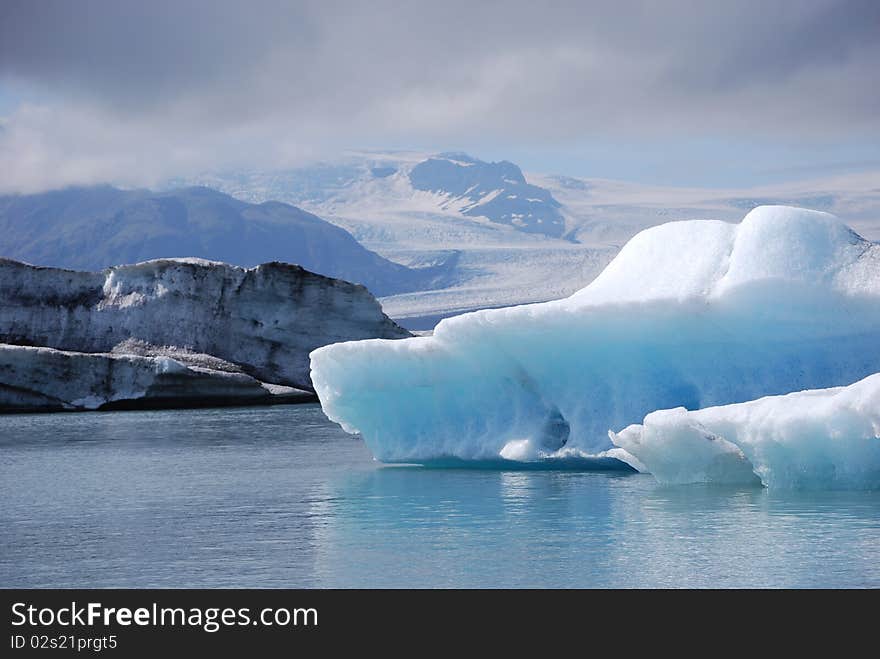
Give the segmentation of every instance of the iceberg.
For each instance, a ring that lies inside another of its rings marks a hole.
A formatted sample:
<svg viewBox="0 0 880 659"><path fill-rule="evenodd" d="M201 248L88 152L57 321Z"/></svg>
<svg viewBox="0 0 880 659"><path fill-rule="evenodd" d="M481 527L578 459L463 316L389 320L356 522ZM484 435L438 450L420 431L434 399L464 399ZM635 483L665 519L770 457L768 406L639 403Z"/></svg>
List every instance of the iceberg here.
<svg viewBox="0 0 880 659"><path fill-rule="evenodd" d="M115 266L99 272L82 272L35 266L0 258L0 343L86 353L130 353L142 356L161 356L172 348L180 349L168 355L176 359L193 359L188 353L208 355L233 364L260 381L311 391L308 354L315 348L332 342L375 337L397 338L411 335L384 315L377 300L362 286L316 274L295 265L274 262L247 269L219 262L193 258L160 259L131 265ZM0 387L5 382L0 370Z"/></svg>
<svg viewBox="0 0 880 659"><path fill-rule="evenodd" d="M765 396L848 385L880 370L880 246L867 242L831 214L781 206L762 206L750 211L739 224L705 220L667 223L636 234L592 284L563 300L466 314L441 321L432 336L391 341L378 339L338 343L311 351L311 378L326 415L351 433L360 433L378 461L394 463L501 460L534 461L577 458L602 462L621 457L607 433L637 423L654 410L682 407L691 410L748 401Z"/></svg>
<svg viewBox="0 0 880 659"><path fill-rule="evenodd" d="M873 489L880 487L880 372L847 387L804 391L742 403L690 411L680 408L653 412L639 425L632 425L617 433L609 433L614 444L624 450L614 454L639 470L651 472L662 484L712 483L745 484L761 482L766 487L816 489L854 488Z"/></svg>
<svg viewBox="0 0 880 659"><path fill-rule="evenodd" d="M239 367L211 356L177 351L177 358L165 355L141 355L129 353L87 353L57 350L43 347L17 346L0 343L0 412L36 412L163 408L271 404L310 401L311 393L295 388L261 382L243 372Z"/></svg>

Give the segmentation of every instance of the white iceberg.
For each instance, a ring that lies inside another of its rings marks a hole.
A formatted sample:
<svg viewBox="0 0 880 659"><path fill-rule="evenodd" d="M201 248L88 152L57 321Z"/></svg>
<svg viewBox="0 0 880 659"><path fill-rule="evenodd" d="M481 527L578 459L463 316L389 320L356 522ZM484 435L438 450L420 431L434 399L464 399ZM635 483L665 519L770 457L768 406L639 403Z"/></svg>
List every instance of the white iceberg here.
<svg viewBox="0 0 880 659"><path fill-rule="evenodd" d="M630 426L619 433L609 433L613 443L624 450L615 454L641 471L649 471L663 484L680 484L705 482L742 484L760 482L769 487L808 488L854 488L875 489L880 487L880 376L879 372L847 387L804 391L742 403L691 411L680 408L654 412L645 417L643 424Z"/></svg>
<svg viewBox="0 0 880 659"><path fill-rule="evenodd" d="M862 239L831 214L770 205L752 210L739 225L712 220L677 222L651 228L635 236L593 283L565 300L477 312L441 321L432 337L347 342L319 348L311 353L311 377L326 414L349 432L360 433L380 461L425 463L446 460L533 460L576 457L606 461L616 455L607 432L637 423L654 410L681 407L695 409L746 401L769 395L847 385L880 370L880 247Z"/></svg>
<svg viewBox="0 0 880 659"><path fill-rule="evenodd" d="M191 359L193 352L237 365L246 373L263 382L310 390L308 352L319 346L338 341L373 337L396 338L411 335L384 315L378 302L364 287L312 273L296 265L274 262L247 269L197 258L163 259L112 267L100 272L81 272L35 266L0 258L0 343L25 346L41 346L63 351L90 353L128 352L146 357L171 348L178 348L166 357ZM8 383L0 367L0 387Z"/></svg>
<svg viewBox="0 0 880 659"><path fill-rule="evenodd" d="M235 365L212 356L177 351L178 359L167 355L151 356L123 353L85 353L40 347L0 344L0 412L68 411L185 407L268 404L309 400L310 393L289 387L264 383L248 375Z"/></svg>

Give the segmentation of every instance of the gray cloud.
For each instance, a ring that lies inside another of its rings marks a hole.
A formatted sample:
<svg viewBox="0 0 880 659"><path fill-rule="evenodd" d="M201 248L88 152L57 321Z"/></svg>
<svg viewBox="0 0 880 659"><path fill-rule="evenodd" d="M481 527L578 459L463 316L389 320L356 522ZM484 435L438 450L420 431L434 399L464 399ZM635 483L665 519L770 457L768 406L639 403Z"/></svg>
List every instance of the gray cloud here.
<svg viewBox="0 0 880 659"><path fill-rule="evenodd" d="M0 5L0 84L27 91L33 102L11 113L0 136L0 165L13 171L4 186L23 188L114 177L148 182L164 175L225 163L275 164L347 145L513 143L521 145L634 136L748 136L772 139L833 140L880 134L880 89L875 80L880 57L880 4L872 0L793 0L710 3L696 0L589 2L390 2L170 1L82 0L78 2L7 0Z"/></svg>

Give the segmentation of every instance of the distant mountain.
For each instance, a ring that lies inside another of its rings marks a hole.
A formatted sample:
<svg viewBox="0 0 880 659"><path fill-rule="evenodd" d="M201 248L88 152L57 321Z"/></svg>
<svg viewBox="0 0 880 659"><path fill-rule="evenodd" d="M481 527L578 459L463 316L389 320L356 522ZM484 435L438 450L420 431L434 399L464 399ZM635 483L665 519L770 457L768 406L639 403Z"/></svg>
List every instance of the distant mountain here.
<svg viewBox="0 0 880 659"><path fill-rule="evenodd" d="M478 308L542 301L564 297L588 284L631 237L644 228L674 220L713 219L737 222L756 205L785 204L833 212L870 240L880 239L880 171L826 180L782 183L746 189L675 188L603 179L525 172L508 162L489 163L463 153L430 153L409 151L351 151L331 160L291 169L217 171L168 185L206 184L253 203L271 199L293 203L349 231L363 246L409 267L445 266L445 283L430 290L382 297L384 311L414 329L424 329L441 316Z"/></svg>
<svg viewBox="0 0 880 659"><path fill-rule="evenodd" d="M394 263L363 247L346 231L290 204L277 202L249 203L205 187L192 187L162 192L117 189L109 186L73 188L39 194L0 197L0 256L40 265L97 271L112 265L172 257L199 257L248 267L267 262L278 261L297 264L313 272L365 285L373 294L382 295L428 289L442 283L445 270L443 264L417 269Z"/></svg>
<svg viewBox="0 0 880 659"><path fill-rule="evenodd" d="M374 207L361 202L375 199L382 214L392 211L413 211L446 217L449 223L454 219L484 220L526 233L558 238L565 233L566 225L560 204L547 189L529 183L518 166L510 161L486 162L464 153L450 152L433 155L420 154L358 155L338 163L318 163L307 167L277 172L219 172L172 184L199 183L220 189L242 199L252 200L279 199L313 209L332 210L357 204L368 223Z"/></svg>
<svg viewBox="0 0 880 659"><path fill-rule="evenodd" d="M553 237L561 237L565 231L565 221L560 211L561 204L555 200L548 190L529 184L518 166L508 161L487 163L462 153L445 153L428 159L414 166L409 173L409 180L414 189L436 193L447 198L447 205L456 205L462 214L471 217L484 217L495 223L507 224L527 233L538 233Z"/></svg>

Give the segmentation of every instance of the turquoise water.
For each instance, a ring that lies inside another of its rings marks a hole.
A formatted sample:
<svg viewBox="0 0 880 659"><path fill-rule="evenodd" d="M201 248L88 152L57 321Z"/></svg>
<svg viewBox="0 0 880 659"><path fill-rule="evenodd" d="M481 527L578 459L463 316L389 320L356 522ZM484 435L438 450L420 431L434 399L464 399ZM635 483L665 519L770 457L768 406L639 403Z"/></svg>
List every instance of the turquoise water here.
<svg viewBox="0 0 880 659"><path fill-rule="evenodd" d="M328 422L316 406L180 411L0 416L0 587L724 587L765 586L880 587L880 492L776 492L757 488L661 487L649 476L611 472L474 470L383 467L372 461L363 444Z"/></svg>

